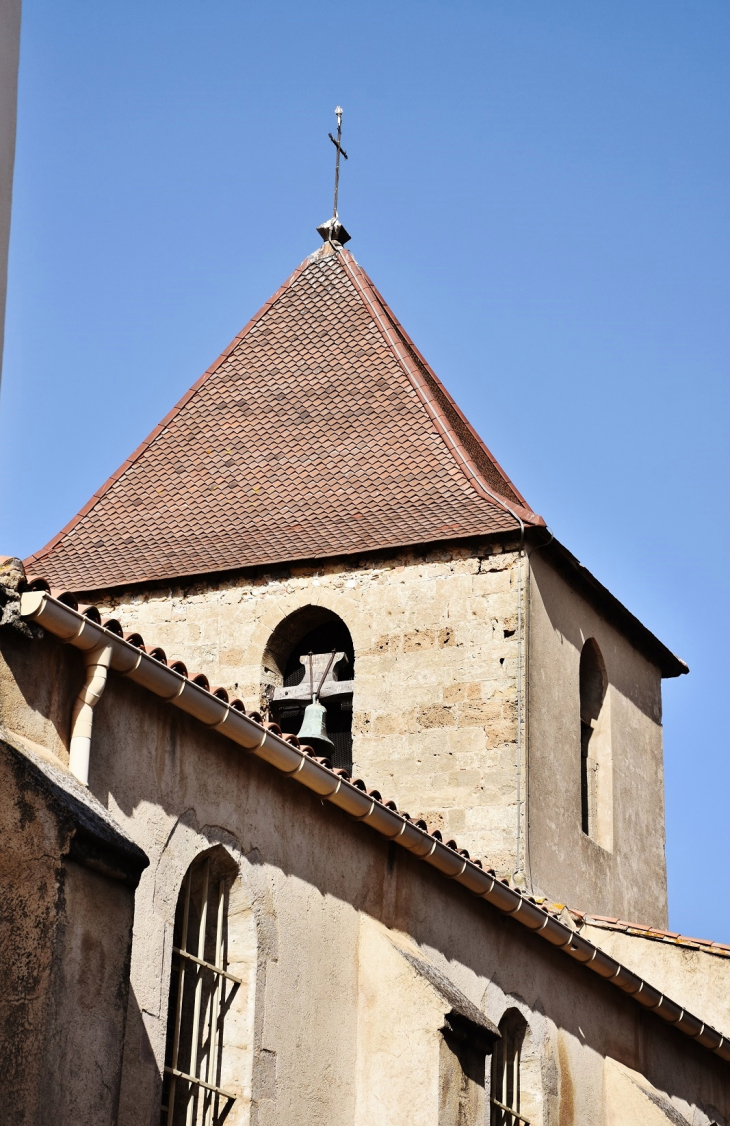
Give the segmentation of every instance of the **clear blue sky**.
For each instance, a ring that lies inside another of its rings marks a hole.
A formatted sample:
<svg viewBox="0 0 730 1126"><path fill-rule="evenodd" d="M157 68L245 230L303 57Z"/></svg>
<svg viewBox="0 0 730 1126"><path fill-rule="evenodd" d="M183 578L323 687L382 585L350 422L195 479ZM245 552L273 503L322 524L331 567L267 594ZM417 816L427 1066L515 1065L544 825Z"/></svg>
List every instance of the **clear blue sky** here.
<svg viewBox="0 0 730 1126"><path fill-rule="evenodd" d="M122 4L25 0L6 348L0 418L3 552L25 555L54 535L133 449L319 239L313 228L331 213L333 106L345 107L341 216L353 235L351 248L530 503L586 565L691 666L691 676L665 683L667 823L671 926L686 933L730 941L728 701L729 660L727 470L729 229L730 9L726 2L655 0L401 0L397 3L125 0Z"/></svg>

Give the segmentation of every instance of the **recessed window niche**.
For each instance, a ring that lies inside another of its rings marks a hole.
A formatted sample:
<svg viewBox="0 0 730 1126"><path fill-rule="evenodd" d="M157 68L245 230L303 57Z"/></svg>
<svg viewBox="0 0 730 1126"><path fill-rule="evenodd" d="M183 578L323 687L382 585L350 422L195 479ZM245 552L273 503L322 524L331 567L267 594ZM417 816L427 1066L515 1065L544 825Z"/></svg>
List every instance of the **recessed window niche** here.
<svg viewBox="0 0 730 1126"><path fill-rule="evenodd" d="M579 675L580 709L580 731L581 827L584 833L609 851L613 846L613 811L612 756L609 707L608 679L602 655L595 639L589 638L585 643L581 653Z"/></svg>

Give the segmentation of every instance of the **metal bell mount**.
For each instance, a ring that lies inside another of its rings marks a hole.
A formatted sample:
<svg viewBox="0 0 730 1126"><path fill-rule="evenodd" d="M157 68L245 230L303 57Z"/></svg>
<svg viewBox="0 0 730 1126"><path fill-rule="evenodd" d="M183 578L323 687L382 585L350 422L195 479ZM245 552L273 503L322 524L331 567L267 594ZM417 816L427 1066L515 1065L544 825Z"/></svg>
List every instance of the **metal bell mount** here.
<svg viewBox="0 0 730 1126"><path fill-rule="evenodd" d="M303 720L298 736L299 742L311 745L315 749L326 755L335 749L334 744L328 735L326 724L326 707L319 702L319 694L325 682L336 656L336 650L333 651L329 658L323 674L315 690L314 683L314 654L310 652L309 663L311 702L305 709Z"/></svg>

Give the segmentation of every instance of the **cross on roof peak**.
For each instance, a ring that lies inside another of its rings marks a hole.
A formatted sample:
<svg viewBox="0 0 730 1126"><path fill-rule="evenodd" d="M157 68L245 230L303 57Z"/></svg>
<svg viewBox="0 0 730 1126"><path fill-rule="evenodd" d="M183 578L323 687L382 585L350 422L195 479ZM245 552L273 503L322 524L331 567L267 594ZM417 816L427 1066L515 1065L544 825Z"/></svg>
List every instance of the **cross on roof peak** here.
<svg viewBox="0 0 730 1126"><path fill-rule="evenodd" d="M338 211L338 203L340 164L340 155L349 160L348 155L341 145L343 108L338 105L335 109L338 125L336 139L332 134L328 133L329 138L336 148L333 213L332 218L317 227L317 231L325 242L336 242L343 246L351 237L339 220Z"/></svg>

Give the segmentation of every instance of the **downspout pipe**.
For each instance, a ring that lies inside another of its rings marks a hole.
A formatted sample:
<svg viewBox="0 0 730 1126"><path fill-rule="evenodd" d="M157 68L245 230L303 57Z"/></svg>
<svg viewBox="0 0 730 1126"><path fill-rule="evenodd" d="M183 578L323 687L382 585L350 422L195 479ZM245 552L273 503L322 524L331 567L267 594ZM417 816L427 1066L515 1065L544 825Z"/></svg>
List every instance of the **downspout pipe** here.
<svg viewBox="0 0 730 1126"><path fill-rule="evenodd" d="M74 704L71 722L69 769L83 785L88 786L91 738L93 722L93 712L105 689L113 652L111 644L102 644L84 652L85 674L85 681Z"/></svg>

